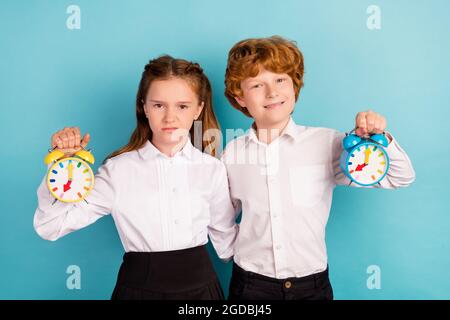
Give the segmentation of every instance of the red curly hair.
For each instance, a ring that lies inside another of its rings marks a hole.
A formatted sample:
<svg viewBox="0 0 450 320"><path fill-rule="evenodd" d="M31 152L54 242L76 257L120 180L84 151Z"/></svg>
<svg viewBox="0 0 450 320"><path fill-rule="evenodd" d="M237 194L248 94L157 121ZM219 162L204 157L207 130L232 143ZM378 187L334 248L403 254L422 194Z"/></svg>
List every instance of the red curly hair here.
<svg viewBox="0 0 450 320"><path fill-rule="evenodd" d="M289 75L293 82L295 94L295 100L297 101L300 91L303 86L304 62L303 56L301 52L294 41L287 40L279 36L273 36L266 38L256 38L243 40L234 45L229 52L225 78L225 95L233 107L250 117L251 116L247 109L240 106L235 97L242 97L243 93L240 84L244 79L257 76L261 66L269 71L276 73L285 73Z"/></svg>

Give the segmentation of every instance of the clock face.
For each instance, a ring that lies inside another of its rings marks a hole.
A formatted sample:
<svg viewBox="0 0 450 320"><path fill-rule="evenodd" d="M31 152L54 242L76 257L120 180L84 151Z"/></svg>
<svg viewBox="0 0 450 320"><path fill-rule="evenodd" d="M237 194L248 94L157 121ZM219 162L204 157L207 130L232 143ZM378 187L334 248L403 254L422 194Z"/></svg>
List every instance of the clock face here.
<svg viewBox="0 0 450 320"><path fill-rule="evenodd" d="M93 171L87 163L79 158L72 157L70 158L66 158L56 162L50 169L47 176L47 185L52 195L59 200L65 202L77 202L83 200L93 188L94 182L94 178Z"/></svg>
<svg viewBox="0 0 450 320"><path fill-rule="evenodd" d="M361 185L373 185L383 179L388 170L389 162L386 152L383 148L373 143L364 143L353 149L347 158L347 172L355 182Z"/></svg>

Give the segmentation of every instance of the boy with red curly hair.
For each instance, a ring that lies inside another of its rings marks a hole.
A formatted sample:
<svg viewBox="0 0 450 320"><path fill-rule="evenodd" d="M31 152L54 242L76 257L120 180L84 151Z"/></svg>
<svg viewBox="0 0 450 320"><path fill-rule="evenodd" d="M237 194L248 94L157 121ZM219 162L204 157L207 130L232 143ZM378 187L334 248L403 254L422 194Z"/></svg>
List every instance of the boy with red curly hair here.
<svg viewBox="0 0 450 320"><path fill-rule="evenodd" d="M226 147L222 157L227 169L232 199L238 214L242 209L242 217L234 250L234 261L229 293L229 299L247 300L264 299L333 299L333 292L328 275L328 266L325 237L325 230L331 206L333 189L337 185L347 185L351 182L342 172L339 165L339 159L343 150L342 141L345 134L332 129L297 125L291 116L303 85L304 63L303 56L295 43L278 36L268 38L249 39L238 42L229 52L225 81L225 94L232 106L255 120L247 134L233 140ZM386 149L390 159L390 167L385 177L376 187L391 189L408 186L415 180L415 172L407 155L390 133L386 133L389 144ZM356 134L360 136L384 132L386 128L386 118L371 110L356 114Z"/></svg>

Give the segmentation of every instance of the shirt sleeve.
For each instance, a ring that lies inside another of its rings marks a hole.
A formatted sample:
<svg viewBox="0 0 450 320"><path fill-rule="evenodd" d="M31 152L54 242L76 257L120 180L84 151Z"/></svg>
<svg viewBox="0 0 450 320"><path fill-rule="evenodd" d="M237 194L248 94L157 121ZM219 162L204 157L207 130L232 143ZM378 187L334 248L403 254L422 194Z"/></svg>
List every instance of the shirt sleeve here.
<svg viewBox="0 0 450 320"><path fill-rule="evenodd" d="M409 186L415 179L415 172L409 157L396 140L389 132L385 133L391 138L391 141L386 149L388 155L390 160L390 165L386 176L377 184L364 188L372 188L395 189ZM343 151L342 141L346 134L336 131L335 130L332 140L332 162L335 184L340 185L349 185L355 187L365 187L354 183L349 184L351 180L343 173L340 167L340 157Z"/></svg>
<svg viewBox="0 0 450 320"><path fill-rule="evenodd" d="M111 213L115 197L115 190L111 175L113 164L113 160L109 159L99 168L94 180L94 186L89 195L82 201L74 203L66 203L58 200L54 202L55 198L51 195L46 183L46 177L44 177L37 191L38 205L34 217L34 228L39 236L46 240L54 241L62 237L67 234L85 227L93 223L102 217Z"/></svg>
<svg viewBox="0 0 450 320"><path fill-rule="evenodd" d="M221 162L216 176L213 191L210 202L210 223L208 227L208 232L213 245L220 259L225 262L230 261L234 253L233 248L236 238L238 230L238 226L236 223L236 218L235 211L230 198L229 187L225 165Z"/></svg>
<svg viewBox="0 0 450 320"><path fill-rule="evenodd" d="M233 165L235 163L239 163L239 160L237 160L237 150L238 146L235 140L232 140L226 147L220 158L221 162L224 164L226 169L229 189L229 193L236 217L241 213L242 209L242 204L240 200L233 197L233 193L231 192L231 188L228 177L229 177L230 169L229 171L230 167L229 165Z"/></svg>

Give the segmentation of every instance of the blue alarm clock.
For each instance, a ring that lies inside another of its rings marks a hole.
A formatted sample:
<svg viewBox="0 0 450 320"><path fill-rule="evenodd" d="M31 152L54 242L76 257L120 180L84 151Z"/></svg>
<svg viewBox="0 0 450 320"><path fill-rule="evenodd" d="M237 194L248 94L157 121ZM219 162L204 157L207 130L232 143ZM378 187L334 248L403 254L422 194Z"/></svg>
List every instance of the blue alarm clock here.
<svg viewBox="0 0 450 320"><path fill-rule="evenodd" d="M371 186L378 183L384 178L388 171L389 167L389 158L385 149L389 143L385 133L379 134L375 134L362 138L353 133L355 129L351 130L342 141L344 150L340 159L340 167L344 174L351 180L350 183L354 182L359 185L364 186Z"/></svg>

